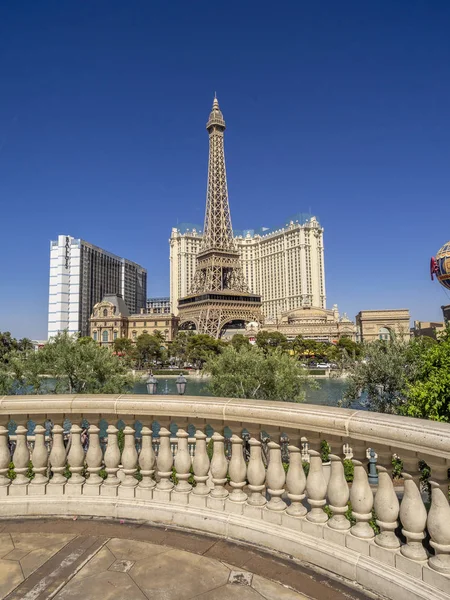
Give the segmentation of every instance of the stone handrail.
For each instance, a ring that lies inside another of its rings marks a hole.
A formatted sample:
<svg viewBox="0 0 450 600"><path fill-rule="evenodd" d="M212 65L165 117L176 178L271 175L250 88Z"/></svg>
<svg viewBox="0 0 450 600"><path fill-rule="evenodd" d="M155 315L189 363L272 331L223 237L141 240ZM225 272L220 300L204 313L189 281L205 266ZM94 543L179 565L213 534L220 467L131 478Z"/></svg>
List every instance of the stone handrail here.
<svg viewBox="0 0 450 600"><path fill-rule="evenodd" d="M314 405L199 397L114 395L8 396L0 398L0 516L73 515L142 519L197 530L258 545L309 562L392 599L442 600L450 597L450 507L448 503L448 470L450 463L450 425L403 417ZM431 504L428 513L419 489L419 460L424 460L431 470ZM378 484L371 487L367 474L366 448L372 448L377 456ZM390 472L393 453L403 461L403 486L395 490ZM344 461L349 455L353 456L354 479L349 487L344 474ZM323 464L319 449L324 439L332 446L328 463ZM123 421L124 446L121 452L117 424ZM70 426L70 441L65 448L65 430ZM306 457L310 464L306 474L303 463ZM207 448L209 430L212 448ZM135 438L139 421L139 443ZM26 423L33 421L32 432Z"/></svg>

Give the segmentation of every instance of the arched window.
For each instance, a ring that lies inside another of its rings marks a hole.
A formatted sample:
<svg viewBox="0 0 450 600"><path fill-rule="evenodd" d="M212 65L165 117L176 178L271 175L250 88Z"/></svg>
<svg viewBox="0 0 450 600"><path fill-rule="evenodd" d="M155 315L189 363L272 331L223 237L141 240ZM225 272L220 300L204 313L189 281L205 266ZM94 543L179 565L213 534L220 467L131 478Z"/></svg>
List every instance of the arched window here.
<svg viewBox="0 0 450 600"><path fill-rule="evenodd" d="M94 331L93 333L93 337L94 341L97 341L98 337L97 331Z"/></svg>
<svg viewBox="0 0 450 600"><path fill-rule="evenodd" d="M102 342L104 343L108 343L109 337L108 331L106 330L102 332Z"/></svg>
<svg viewBox="0 0 450 600"><path fill-rule="evenodd" d="M103 315L104 317L108 316L108 312L106 308L103 310Z"/></svg>
<svg viewBox="0 0 450 600"><path fill-rule="evenodd" d="M113 335L113 339L115 340L117 339L117 335L118 335L117 331L114 331Z"/></svg>
<svg viewBox="0 0 450 600"><path fill-rule="evenodd" d="M132 334L132 339L135 340L136 338L136 331L133 331Z"/></svg>
<svg viewBox="0 0 450 600"><path fill-rule="evenodd" d="M388 328L384 327L380 327L379 330L378 335L379 333L379 339L382 340L386 341L390 340L391 336L390 330Z"/></svg>

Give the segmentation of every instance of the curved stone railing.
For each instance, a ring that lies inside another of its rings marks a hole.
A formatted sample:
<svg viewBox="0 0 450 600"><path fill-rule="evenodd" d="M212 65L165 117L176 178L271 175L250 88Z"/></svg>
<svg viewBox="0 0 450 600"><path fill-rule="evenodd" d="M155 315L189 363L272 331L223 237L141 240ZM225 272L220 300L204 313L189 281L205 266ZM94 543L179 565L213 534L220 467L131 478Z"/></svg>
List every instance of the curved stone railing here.
<svg viewBox="0 0 450 600"><path fill-rule="evenodd" d="M11 396L0 398L0 516L78 515L138 519L188 528L253 544L306 561L395 600L405 598L425 600L450 598L450 508L448 502L448 469L450 465L450 424L338 408L257 401L198 397L100 396ZM431 504L428 511L419 489L419 461L425 461L431 471ZM368 447L377 454L378 484L370 486L366 467ZM403 461L403 484L395 489L390 472L393 453ZM343 457L353 456L354 478L350 486L345 479ZM330 464L323 464L319 450L323 439L331 445ZM305 459L310 462L307 476L303 464Z"/></svg>

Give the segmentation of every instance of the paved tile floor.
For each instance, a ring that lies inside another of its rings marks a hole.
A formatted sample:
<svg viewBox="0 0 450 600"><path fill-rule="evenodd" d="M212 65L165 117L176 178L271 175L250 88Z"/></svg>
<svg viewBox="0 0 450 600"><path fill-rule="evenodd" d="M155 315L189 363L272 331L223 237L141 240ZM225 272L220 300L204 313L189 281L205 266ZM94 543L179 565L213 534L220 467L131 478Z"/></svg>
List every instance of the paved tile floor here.
<svg viewBox="0 0 450 600"><path fill-rule="evenodd" d="M364 599L364 595L340 583L252 549L212 538L161 528L132 524L121 524L89 520L70 521L45 519L28 521L0 521L0 598L7 600L43 600L51 597L57 600L188 600L192 599L213 600L335 600Z"/></svg>

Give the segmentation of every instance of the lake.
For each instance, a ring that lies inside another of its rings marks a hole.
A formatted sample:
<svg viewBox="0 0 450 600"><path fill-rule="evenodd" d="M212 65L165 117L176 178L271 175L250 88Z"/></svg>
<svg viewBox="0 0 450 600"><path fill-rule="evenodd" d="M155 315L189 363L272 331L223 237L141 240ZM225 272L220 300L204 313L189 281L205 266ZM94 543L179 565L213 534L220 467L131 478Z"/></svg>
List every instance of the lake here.
<svg viewBox="0 0 450 600"><path fill-rule="evenodd" d="M318 379L319 389L312 389L307 386L305 390L306 396L305 402L320 405L336 406L343 395L346 387L345 379L331 378ZM207 389L207 380L192 378L187 377L186 394L192 396L206 396L210 395ZM159 383L158 388L158 395L163 394L167 388L167 394L172 395L177 395L176 382L176 377L156 377ZM147 389L144 381L135 385L133 392L137 394L147 394ZM351 406L354 408L363 408L359 402Z"/></svg>

